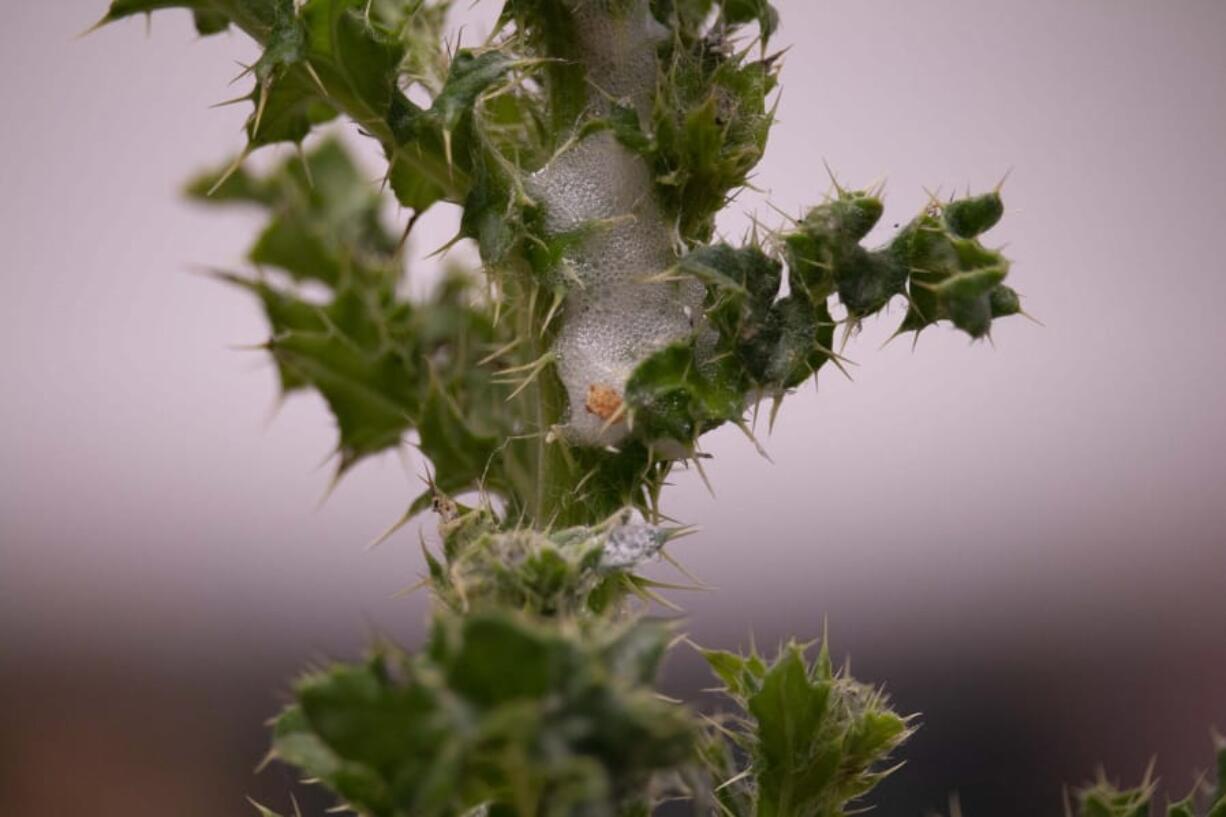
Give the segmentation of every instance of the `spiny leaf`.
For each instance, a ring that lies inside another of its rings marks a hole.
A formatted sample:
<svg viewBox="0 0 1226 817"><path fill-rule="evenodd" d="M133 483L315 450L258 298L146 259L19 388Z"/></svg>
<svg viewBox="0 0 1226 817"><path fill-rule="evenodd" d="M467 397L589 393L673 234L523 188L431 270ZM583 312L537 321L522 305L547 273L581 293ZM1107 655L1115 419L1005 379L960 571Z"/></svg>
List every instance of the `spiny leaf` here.
<svg viewBox="0 0 1226 817"><path fill-rule="evenodd" d="M108 23L134 16L172 8L190 9L198 22L203 17L209 25L214 24L221 17L267 27L271 26L280 0L113 0L102 22Z"/></svg>
<svg viewBox="0 0 1226 817"><path fill-rule="evenodd" d="M881 694L844 674L834 674L825 645L814 663L806 661L804 647L793 642L784 647L774 662L767 666L754 653L746 657L712 650L704 653L734 701L743 706L751 720L733 735L751 756L753 784L743 777L736 777L727 785L755 796L758 817L827 817L846 814L848 807L880 781L884 762L909 733L905 720L892 711Z"/></svg>
<svg viewBox="0 0 1226 817"><path fill-rule="evenodd" d="M658 176L658 191L667 210L676 217L682 236L689 241L707 241L713 229L715 214L725 205L730 192L744 185L763 154L772 121L766 101L776 82L776 69L771 61L751 61L742 54L733 54L705 39L676 43L668 56L653 115L654 140L650 156Z"/></svg>
<svg viewBox="0 0 1226 817"><path fill-rule="evenodd" d="M301 8L301 22L306 34L307 58L331 95L344 101L347 112L361 125L369 127L386 119L393 99L399 96L396 79L403 54L403 45L385 32L375 27L366 13L367 0L307 0Z"/></svg>
<svg viewBox="0 0 1226 817"><path fill-rule="evenodd" d="M745 387L735 363L727 357L701 366L695 356L694 342L673 343L650 356L636 368L627 383L625 399L631 410L636 435L649 442L666 440L690 446L701 433L722 422L739 417L743 409Z"/></svg>
<svg viewBox="0 0 1226 817"><path fill-rule="evenodd" d="M439 618L425 652L411 657L383 646L364 664L334 664L303 679L295 688L296 700L273 725L275 754L325 783L359 811L376 816L464 814L483 802L493 812L537 816L536 797L523 800L525 789L549 794L549 802L589 814L613 802L639 801L652 772L670 769L690 757L694 731L682 708L661 701L642 685L652 679L654 661L643 659L661 641L661 626L640 621L602 633L583 634L504 611L484 611L461 619Z"/></svg>
<svg viewBox="0 0 1226 817"><path fill-rule="evenodd" d="M305 71L294 70L256 86L249 97L254 110L246 125L250 148L285 142L302 143L315 127L335 119L340 114L321 95L314 82Z"/></svg>
<svg viewBox="0 0 1226 817"><path fill-rule="evenodd" d="M411 364L404 356L391 351L369 357L353 347L348 339L332 333L294 333L274 340L272 350L278 361L320 392L326 400L336 420L340 437L341 471L345 470L364 457L395 446L412 424L419 407Z"/></svg>
<svg viewBox="0 0 1226 817"><path fill-rule="evenodd" d="M496 412L503 402L489 381L489 372L476 365L477 354L494 340L490 321L469 304L473 281L467 276L449 272L427 305L419 309L396 293L401 273L394 236L381 224L379 196L339 142L327 139L304 156L291 158L261 178L240 167L209 197L216 174L206 174L191 185L190 194L207 203L251 203L269 210L272 218L248 256L255 265L283 269L293 281L323 284L329 292L324 300L262 278L222 276L259 296L273 332L269 347L277 363L284 392L311 386L323 395L338 422L342 471L366 456L397 445L410 428L419 427L424 451L433 458L441 487L448 492L473 488L484 475L507 419ZM509 484L496 462L487 477L490 490L504 490Z"/></svg>
<svg viewBox="0 0 1226 817"><path fill-rule="evenodd" d="M895 297L907 294L909 308L900 331L918 331L935 322L946 319L976 339L989 333L992 319L1021 312L1017 293L1003 285L1010 264L1000 252L984 247L976 237L996 223L1004 209L997 193L929 206L884 248L868 251L859 244L882 216L882 202L869 192L839 190L835 198L810 210L794 229L783 235L789 267L789 278L793 292L802 291L813 301L835 293L854 321L879 312Z"/></svg>
<svg viewBox="0 0 1226 817"><path fill-rule="evenodd" d="M306 0L299 9L293 0L115 0L103 22L168 8L190 8L206 30L214 30L225 20L244 30L264 48L261 56L250 69L256 84L248 97L253 107L247 123L249 150L277 142L301 142L315 126L344 113L381 142L393 166L390 173L405 205L423 209L444 196L461 201L465 184L463 173L449 173L440 137L400 145L393 137L393 124L411 104L397 86L402 66L434 63L443 45L434 41L427 52L406 60L406 46L423 47L419 28L437 26L439 5L416 3L390 11L383 2L375 8L368 0ZM428 192L420 183L410 184L405 178L408 173L424 174L433 186Z"/></svg>

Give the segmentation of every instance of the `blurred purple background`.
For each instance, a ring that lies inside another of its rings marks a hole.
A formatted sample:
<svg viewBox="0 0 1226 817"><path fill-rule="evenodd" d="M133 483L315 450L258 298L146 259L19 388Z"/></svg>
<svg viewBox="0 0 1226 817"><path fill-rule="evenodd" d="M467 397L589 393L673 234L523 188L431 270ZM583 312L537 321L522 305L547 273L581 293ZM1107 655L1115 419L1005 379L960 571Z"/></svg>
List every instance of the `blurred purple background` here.
<svg viewBox="0 0 1226 817"><path fill-rule="evenodd" d="M902 709L924 713L905 768L884 787L881 814L900 815L941 808L956 790L967 814L1059 814L1061 785L1084 780L1100 762L1131 780L1156 753L1158 772L1179 791L1210 761L1209 726L1226 727L1226 268L1221 247L1226 195L1226 5L1218 0L822 0L780 0L786 56L779 124L755 182L786 212L816 201L829 186L822 159L853 187L888 177L885 234L924 204L924 187L989 189L1011 168L1005 221L989 240L1009 244L1014 280L1043 327L1016 318L997 325L994 348L942 330L880 348L900 314L870 325L849 347L856 383L829 372L786 405L762 461L734 428L709 439L714 500L694 474L679 473L669 512L704 528L676 553L719 591L683 597L695 641L725 647L829 631L862 678L886 682ZM320 508L333 430L318 399L293 398L270 423L275 378L258 356L229 347L264 338L256 306L191 271L192 265L238 266L259 222L253 214L202 212L177 198L182 179L240 147L244 109L206 107L246 89L226 85L254 50L238 34L198 42L184 11L119 25L78 41L72 37L103 12L102 0L7 3L0 47L2 175L0 345L0 815L245 815L247 793L283 807L292 777L280 768L252 776L266 745L263 725L295 670L318 655L353 657L374 630L416 644L426 612L425 597L393 598L421 569L415 526L369 554L362 548L417 493L420 461L387 456L358 468ZM666 686L689 697L708 683L691 654L672 661ZM730 237L742 234L751 212L777 224L762 195L744 196L722 221ZM419 258L450 237L456 214L436 211L416 233ZM471 43L485 34L496 2L464 8ZM429 281L431 265L417 262L413 286Z"/></svg>

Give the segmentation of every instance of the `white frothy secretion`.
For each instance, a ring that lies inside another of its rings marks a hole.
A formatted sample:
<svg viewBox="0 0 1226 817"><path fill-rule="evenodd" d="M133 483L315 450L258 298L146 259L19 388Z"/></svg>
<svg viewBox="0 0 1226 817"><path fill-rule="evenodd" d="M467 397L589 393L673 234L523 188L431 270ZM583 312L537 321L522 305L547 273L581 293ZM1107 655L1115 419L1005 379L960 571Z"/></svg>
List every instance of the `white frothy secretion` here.
<svg viewBox="0 0 1226 817"><path fill-rule="evenodd" d="M544 206L546 230L553 236L582 230L586 235L563 259L569 290L554 351L560 378L567 391L570 409L562 430L571 442L586 445L614 445L628 433L623 414L614 415L613 421L588 407L588 396L594 390L623 397L630 373L651 353L692 333L694 316L700 314L704 288L696 281L662 281L678 259L673 227L664 220L656 199L652 172L642 157L623 146L606 130L569 145L528 180L528 192ZM647 0L634 0L615 11L599 0L579 0L573 13L589 81L589 106L598 113L607 109L610 98L633 105L643 117L649 111L659 68L656 51L668 31L652 17Z"/></svg>
<svg viewBox="0 0 1226 817"><path fill-rule="evenodd" d="M666 531L659 526L648 523L637 509L627 508L620 512L615 524L610 528L605 538L603 555L600 562L601 568L622 570L635 567L657 554L668 539Z"/></svg>

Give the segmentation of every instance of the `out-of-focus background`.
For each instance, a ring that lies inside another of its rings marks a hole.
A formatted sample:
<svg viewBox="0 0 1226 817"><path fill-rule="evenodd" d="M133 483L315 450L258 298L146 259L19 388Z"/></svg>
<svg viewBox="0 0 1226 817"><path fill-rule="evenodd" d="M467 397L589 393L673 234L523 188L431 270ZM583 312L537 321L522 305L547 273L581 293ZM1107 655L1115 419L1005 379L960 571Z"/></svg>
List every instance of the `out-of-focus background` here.
<svg viewBox="0 0 1226 817"><path fill-rule="evenodd" d="M956 791L967 814L1059 814L1062 784L1083 781L1101 762L1123 778L1138 778L1153 755L1162 778L1180 792L1210 760L1209 726L1226 727L1226 271L1226 5L1218 0L780 0L786 56L778 129L755 181L783 211L796 212L830 187L823 159L851 186L889 178L885 233L919 209L928 189L989 189L1009 170L1007 218L990 239L1010 246L1016 284L1042 327L1019 318L997 324L993 345L971 345L950 330L880 348L900 314L870 326L850 346L855 383L828 372L786 405L762 461L734 429L709 441L714 499L693 474L679 474L670 513L704 527L677 554L718 591L684 596L694 640L724 648L828 631L863 679L886 681L901 709L924 713L904 768L882 788L881 813L898 816L942 808ZM202 212L177 197L181 180L240 147L244 109L207 107L247 89L227 84L254 51L238 34L198 41L184 11L131 22L72 39L103 12L103 0L6 3L0 35L0 458L0 815L216 815L249 813L245 794L284 807L292 778L281 768L252 774L266 746L262 720L279 706L287 680L311 658L355 656L374 631L411 645L420 640L427 599L394 597L421 569L415 526L369 554L363 547L419 490L420 461L389 456L356 469L321 507L333 430L320 401L295 397L273 419L274 375L257 355L230 347L264 338L255 304L191 271L194 265L238 266L257 225L255 214ZM679 654L668 669L667 689L691 697L707 683L694 656ZM419 258L450 237L456 217L440 210L414 232ZM722 225L738 236L755 210L767 224L778 219L757 194L739 200ZM497 3L461 10L471 42L486 33ZM415 285L429 278L430 265L414 262Z"/></svg>

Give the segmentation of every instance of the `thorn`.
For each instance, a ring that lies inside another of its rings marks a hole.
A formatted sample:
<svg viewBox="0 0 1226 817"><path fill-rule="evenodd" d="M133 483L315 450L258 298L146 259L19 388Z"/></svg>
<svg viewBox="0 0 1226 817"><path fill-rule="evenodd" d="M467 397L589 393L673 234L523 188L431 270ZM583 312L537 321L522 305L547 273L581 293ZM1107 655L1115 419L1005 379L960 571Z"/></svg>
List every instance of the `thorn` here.
<svg viewBox="0 0 1226 817"><path fill-rule="evenodd" d="M837 193L841 196L845 196L847 192L840 184L837 179L827 160L823 157L822 162L831 182Z"/></svg>
<svg viewBox="0 0 1226 817"><path fill-rule="evenodd" d="M619 422L626 416L628 409L627 403L623 400L604 422L598 434L599 437L603 437L606 432Z"/></svg>
<svg viewBox="0 0 1226 817"><path fill-rule="evenodd" d="M858 333L861 327L861 323L860 318L849 317L845 322L839 346L839 355L843 353L852 335Z"/></svg>
<svg viewBox="0 0 1226 817"><path fill-rule="evenodd" d="M552 360L553 352L547 351L535 360L529 363L501 370L498 373L499 376L529 371L537 367L548 358Z"/></svg>
<svg viewBox="0 0 1226 817"><path fill-rule="evenodd" d="M365 546L364 551L369 552L373 550L385 542L398 532L411 521L413 515L411 507L404 512L400 518Z"/></svg>
<svg viewBox="0 0 1226 817"><path fill-rule="evenodd" d="M528 372L511 394L507 398L508 403L525 390L554 359L553 351L547 351L534 362L500 372L499 375L503 375L526 370ZM504 385L508 385L516 381L494 380Z"/></svg>
<svg viewBox="0 0 1226 817"><path fill-rule="evenodd" d="M761 456L773 465L775 463L768 453L755 436L749 426L740 418L734 421L736 425L748 439L752 442L760 456Z"/></svg>
<svg viewBox="0 0 1226 817"><path fill-rule="evenodd" d="M771 202L767 201L766 204L779 215L786 219L788 221L794 226L800 226L801 221L791 216Z"/></svg>
<svg viewBox="0 0 1226 817"><path fill-rule="evenodd" d="M73 40L80 40L94 33L114 21L108 13L92 25L74 36Z"/></svg>
<svg viewBox="0 0 1226 817"><path fill-rule="evenodd" d="M308 60L303 62L304 68L325 98L329 98L330 94L312 64Z"/></svg>
<svg viewBox="0 0 1226 817"><path fill-rule="evenodd" d="M665 582L638 575L636 578L644 588L660 589L693 592L707 590L710 588L700 586L680 584Z"/></svg>
<svg viewBox="0 0 1226 817"><path fill-rule="evenodd" d="M819 343L815 343L815 348L828 357L849 381L854 382L854 379L844 364L852 366L858 366L855 362L839 354Z"/></svg>
<svg viewBox="0 0 1226 817"><path fill-rule="evenodd" d="M666 531L666 541L670 542L695 535L701 531L701 527L696 525L687 525L671 517L663 517L666 520L678 526Z"/></svg>
<svg viewBox="0 0 1226 817"><path fill-rule="evenodd" d="M465 236L461 233L457 233L456 235L441 246L426 256L423 260L430 260L444 254L462 240Z"/></svg>
<svg viewBox="0 0 1226 817"><path fill-rule="evenodd" d="M873 198L879 199L883 198L888 179L886 176L881 176L874 184L869 186L866 190L865 193Z"/></svg>
<svg viewBox="0 0 1226 817"><path fill-rule="evenodd" d="M712 790L718 792L750 776L753 771L751 766L743 771L725 781Z"/></svg>
<svg viewBox="0 0 1226 817"><path fill-rule="evenodd" d="M335 491L348 468L352 463L346 461L343 455L342 459L331 479L317 503L315 509L317 512L323 508Z"/></svg>
<svg viewBox="0 0 1226 817"><path fill-rule="evenodd" d="M243 163L250 154L252 146L248 143L228 168L223 172L219 178L210 188L206 193L206 197L212 197L220 188L227 181L240 169Z"/></svg>
<svg viewBox="0 0 1226 817"><path fill-rule="evenodd" d="M940 199L940 188L938 187L935 192L924 186L923 191L928 197L928 201L924 208L924 213L934 215L938 214L943 208L943 204Z"/></svg>
<svg viewBox="0 0 1226 817"><path fill-rule="evenodd" d="M1019 309L1018 315L1019 314L1039 326L1046 328L1044 323L1026 311Z"/></svg>
<svg viewBox="0 0 1226 817"><path fill-rule="evenodd" d="M250 101L252 96L249 93L244 95L225 100L208 106L210 110L225 107Z"/></svg>
<svg viewBox="0 0 1226 817"><path fill-rule="evenodd" d="M315 186L313 175L302 141L296 144L296 152L302 166L305 179L309 189L313 191Z"/></svg>
<svg viewBox="0 0 1226 817"><path fill-rule="evenodd" d="M581 478L578 484L574 487L573 492L576 494L580 494L587 482L598 474L598 469L593 468Z"/></svg>
<svg viewBox="0 0 1226 817"><path fill-rule="evenodd" d="M282 390L274 398L261 422L261 430L267 432L279 415L286 401L287 394Z"/></svg>
<svg viewBox="0 0 1226 817"><path fill-rule="evenodd" d="M772 433L784 397L784 393L781 391L773 395L772 400L772 405L768 420L768 435Z"/></svg>
<svg viewBox="0 0 1226 817"><path fill-rule="evenodd" d="M407 223L403 231L397 244L393 256L398 259L402 259L410 234L415 224L422 214L419 210L414 210Z"/></svg>
<svg viewBox="0 0 1226 817"><path fill-rule="evenodd" d="M630 592L644 600L655 603L673 612L682 612L682 608L656 593L648 587L640 585L641 578L625 575L624 580L630 585Z"/></svg>
<svg viewBox="0 0 1226 817"><path fill-rule="evenodd" d="M267 351L271 349L272 345L272 340L262 342L247 344L226 344L224 348L231 351Z"/></svg>
<svg viewBox="0 0 1226 817"><path fill-rule="evenodd" d="M259 774L265 770L277 757L275 750L269 749L257 764L253 771L253 774Z"/></svg>
<svg viewBox="0 0 1226 817"><path fill-rule="evenodd" d="M250 137L253 142L256 139L261 125L263 115L265 111L269 94L269 87L270 83L267 79L259 84L259 94L255 111L252 118L252 124L250 133Z"/></svg>
<svg viewBox="0 0 1226 817"><path fill-rule="evenodd" d="M701 464L700 456L696 455L691 459L695 466L695 468L707 489L713 499L717 498L711 483L706 473Z"/></svg>
<svg viewBox="0 0 1226 817"><path fill-rule="evenodd" d="M896 338L908 331L903 329L902 327L899 327L880 345L879 350L884 349Z"/></svg>
<svg viewBox="0 0 1226 817"><path fill-rule="evenodd" d="M484 366L489 364L511 351L515 348L523 341L523 337L518 337L476 362L478 366Z"/></svg>
<svg viewBox="0 0 1226 817"><path fill-rule="evenodd" d="M689 571L674 557L663 548L658 551L660 556L694 584L697 589L706 590L713 590L717 589L702 580Z"/></svg>
<svg viewBox="0 0 1226 817"><path fill-rule="evenodd" d="M993 189L993 193L999 195L1015 169L1011 166L1005 173Z"/></svg>
<svg viewBox="0 0 1226 817"><path fill-rule="evenodd" d="M240 61L234 61L243 69L240 73L230 80L228 84L232 85L247 76L253 73L255 68L254 64L247 64Z"/></svg>
<svg viewBox="0 0 1226 817"><path fill-rule="evenodd" d="M539 336L544 337L547 330L559 308L564 301L565 295L562 290L556 290L553 301L542 323Z"/></svg>

